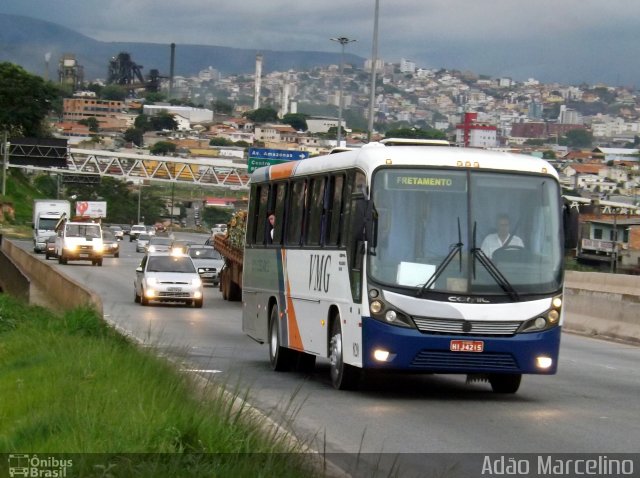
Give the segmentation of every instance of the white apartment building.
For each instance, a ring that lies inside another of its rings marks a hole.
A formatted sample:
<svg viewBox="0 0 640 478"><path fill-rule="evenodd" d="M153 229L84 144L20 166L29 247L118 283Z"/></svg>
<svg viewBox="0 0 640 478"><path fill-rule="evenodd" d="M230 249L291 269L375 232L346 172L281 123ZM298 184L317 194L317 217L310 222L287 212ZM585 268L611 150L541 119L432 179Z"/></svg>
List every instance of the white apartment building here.
<svg viewBox="0 0 640 478"><path fill-rule="evenodd" d="M403 73L409 73L413 74L416 70L416 66L415 62L402 58L400 62L400 71Z"/></svg>
<svg viewBox="0 0 640 478"><path fill-rule="evenodd" d="M564 105L560 105L560 112L558 118L558 123L563 124L569 124L576 125L583 124L583 119L582 114L577 111L568 108Z"/></svg>
<svg viewBox="0 0 640 478"><path fill-rule="evenodd" d="M613 118L608 116L601 116L593 121L591 124L592 133L594 137L602 138L606 138L620 136L633 136L640 133L640 122L626 122L623 118L617 117Z"/></svg>
<svg viewBox="0 0 640 478"><path fill-rule="evenodd" d="M167 112L170 114L179 115L192 123L196 123L213 122L213 111L208 109L180 106L173 106L169 104L165 105L143 105L143 114L150 116L156 115L163 111Z"/></svg>

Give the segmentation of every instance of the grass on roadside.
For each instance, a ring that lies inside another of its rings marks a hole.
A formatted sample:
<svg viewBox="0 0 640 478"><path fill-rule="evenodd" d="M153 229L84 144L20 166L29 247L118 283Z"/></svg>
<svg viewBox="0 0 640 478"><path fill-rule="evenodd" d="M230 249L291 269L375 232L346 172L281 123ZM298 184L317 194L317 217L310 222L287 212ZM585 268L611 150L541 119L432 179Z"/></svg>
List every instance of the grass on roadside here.
<svg viewBox="0 0 640 478"><path fill-rule="evenodd" d="M29 306L0 293L0 453L82 453L84 465L74 465L74 473L82 466L91 467L99 466L113 476L172 476L168 473L173 466L184 476L313 476L302 454L274 431L266 433L259 423L245 418L245 414L230 406L223 394L210 389L200 393L195 392L188 376L177 371L172 364L130 343L107 325L90 309L80 309L58 316L43 308ZM118 454L138 454L135 459L114 456Z"/></svg>

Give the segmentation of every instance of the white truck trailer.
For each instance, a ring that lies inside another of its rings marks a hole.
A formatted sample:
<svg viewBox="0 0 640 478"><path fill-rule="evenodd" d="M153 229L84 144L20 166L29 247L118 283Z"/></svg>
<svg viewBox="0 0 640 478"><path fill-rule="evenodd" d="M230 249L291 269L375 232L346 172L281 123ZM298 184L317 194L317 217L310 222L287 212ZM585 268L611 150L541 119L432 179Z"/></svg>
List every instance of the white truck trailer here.
<svg viewBox="0 0 640 478"><path fill-rule="evenodd" d="M44 252L46 240L51 236L55 234L55 229L56 225L63 215L70 216L71 206L70 202L66 200L46 199L35 199L33 207L33 239L35 252Z"/></svg>

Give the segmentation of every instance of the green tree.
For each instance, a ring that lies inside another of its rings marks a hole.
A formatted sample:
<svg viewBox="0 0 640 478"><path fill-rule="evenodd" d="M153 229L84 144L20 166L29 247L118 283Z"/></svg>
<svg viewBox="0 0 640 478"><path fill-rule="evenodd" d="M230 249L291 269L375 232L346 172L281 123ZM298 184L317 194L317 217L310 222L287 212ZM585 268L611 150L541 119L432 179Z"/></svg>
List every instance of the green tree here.
<svg viewBox="0 0 640 478"><path fill-rule="evenodd" d="M283 116L282 122L291 126L298 131L304 131L308 130L308 126L306 121L306 117L304 114L296 113L290 113Z"/></svg>
<svg viewBox="0 0 640 478"><path fill-rule="evenodd" d="M101 94L101 98L106 100L115 101L125 101L128 92L126 88L120 85L110 84L103 87Z"/></svg>
<svg viewBox="0 0 640 478"><path fill-rule="evenodd" d="M535 146L541 146L544 144L544 140L535 138L529 138L531 139L527 139L524 143L524 145Z"/></svg>
<svg viewBox="0 0 640 478"><path fill-rule="evenodd" d="M244 116L253 121L257 123L261 123L274 122L278 121L278 117L277 113L274 109L270 108L258 108L258 109L245 113Z"/></svg>
<svg viewBox="0 0 640 478"><path fill-rule="evenodd" d="M556 154L554 151L550 150L546 150L544 151L543 152L543 159L557 159Z"/></svg>
<svg viewBox="0 0 640 478"><path fill-rule="evenodd" d="M99 130L99 123L96 117L92 116L90 117L79 120L78 121L79 124L87 126L91 132L98 132Z"/></svg>
<svg viewBox="0 0 640 478"><path fill-rule="evenodd" d="M216 100L212 102L212 107L213 111L217 114L230 115L233 113L233 105L227 103L219 99Z"/></svg>
<svg viewBox="0 0 640 478"><path fill-rule="evenodd" d="M131 142L135 144L135 145L139 147L143 146L143 138L144 130L140 128L130 128L125 131L123 135L123 139L127 142Z"/></svg>
<svg viewBox="0 0 640 478"><path fill-rule="evenodd" d="M176 144L166 141L159 141L153 145L150 149L151 154L156 155L160 155L165 156L171 153L175 153L177 148Z"/></svg>
<svg viewBox="0 0 640 478"><path fill-rule="evenodd" d="M144 114L140 114L135 118L134 123L134 127L138 129L140 129L145 132L150 130L151 132L152 128L149 122L149 116Z"/></svg>
<svg viewBox="0 0 640 478"><path fill-rule="evenodd" d="M0 66L0 131L7 131L10 137L21 136L30 136L35 137L47 135L47 128L44 120L52 109L54 101L58 99L59 93L52 83L46 82L39 76L31 75L21 67L4 61Z"/></svg>
<svg viewBox="0 0 640 478"><path fill-rule="evenodd" d="M53 175L48 173L44 173L42 174L38 174L34 180L34 184L37 189L46 197L51 198L56 198L58 191L58 182L57 175Z"/></svg>
<svg viewBox="0 0 640 478"><path fill-rule="evenodd" d="M173 115L166 111L160 111L157 115L149 116L149 124L152 130L156 131L165 130L169 130L174 131L178 129L178 124Z"/></svg>
<svg viewBox="0 0 640 478"><path fill-rule="evenodd" d="M234 142L222 137L214 137L209 141L209 145L212 146L231 146L235 144Z"/></svg>
<svg viewBox="0 0 640 478"><path fill-rule="evenodd" d="M576 129L567 131L566 136L568 144L571 147L580 148L591 147L593 142L593 137L592 133L586 130L582 129Z"/></svg>
<svg viewBox="0 0 640 478"><path fill-rule="evenodd" d="M166 99L166 95L160 92L152 92L150 91L145 93L145 97L146 103L153 104L165 101Z"/></svg>

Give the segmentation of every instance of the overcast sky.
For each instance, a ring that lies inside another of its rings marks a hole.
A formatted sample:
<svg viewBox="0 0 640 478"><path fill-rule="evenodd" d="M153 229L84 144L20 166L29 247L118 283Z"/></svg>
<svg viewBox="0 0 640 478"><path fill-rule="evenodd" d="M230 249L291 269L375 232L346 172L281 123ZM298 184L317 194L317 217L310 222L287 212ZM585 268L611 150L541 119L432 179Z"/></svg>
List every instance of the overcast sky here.
<svg viewBox="0 0 640 478"><path fill-rule="evenodd" d="M437 68L454 68L497 77L507 76L521 81L531 77L547 82L557 81L570 84L605 82L612 85L640 86L640 1L635 0L393 0L380 0L379 29L379 57L388 62L398 62L402 57L414 61L418 67ZM339 44L329 41L331 37L344 36L357 41L346 47L348 52L371 58L375 0L173 0L0 0L0 13L19 14L53 22L99 40L212 45L273 50L341 51Z"/></svg>

